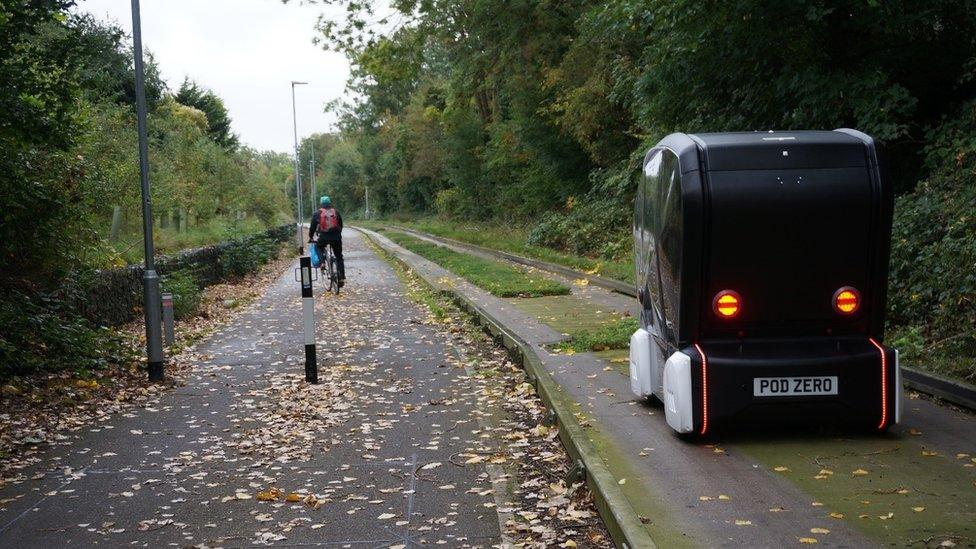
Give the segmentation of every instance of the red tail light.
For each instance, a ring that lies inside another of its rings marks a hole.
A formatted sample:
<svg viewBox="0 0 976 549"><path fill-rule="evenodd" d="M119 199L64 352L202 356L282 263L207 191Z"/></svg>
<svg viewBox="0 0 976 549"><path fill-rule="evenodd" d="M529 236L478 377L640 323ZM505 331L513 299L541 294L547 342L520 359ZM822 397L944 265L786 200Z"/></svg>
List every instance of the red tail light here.
<svg viewBox="0 0 976 549"><path fill-rule="evenodd" d="M713 300L713 309L716 315L726 319L733 318L739 314L741 308L742 302L741 298L737 292L730 290L722 290L717 294Z"/></svg>
<svg viewBox="0 0 976 549"><path fill-rule="evenodd" d="M843 315L850 315L855 313L859 309L860 301L860 294L854 287L846 286L837 290L833 297L833 306L835 311Z"/></svg>

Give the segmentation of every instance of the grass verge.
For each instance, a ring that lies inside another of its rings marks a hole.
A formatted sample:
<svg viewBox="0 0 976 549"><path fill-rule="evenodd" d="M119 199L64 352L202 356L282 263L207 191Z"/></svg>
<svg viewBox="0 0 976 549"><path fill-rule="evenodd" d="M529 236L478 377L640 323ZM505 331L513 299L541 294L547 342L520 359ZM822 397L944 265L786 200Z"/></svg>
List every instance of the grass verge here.
<svg viewBox="0 0 976 549"><path fill-rule="evenodd" d="M425 242L406 234L386 230L386 236L403 247L436 263L462 277L474 284L499 297L534 297L556 295L566 295L571 292L568 287L548 279L540 275L534 275L504 264L461 253L439 246Z"/></svg>
<svg viewBox="0 0 976 549"><path fill-rule="evenodd" d="M577 256L549 248L527 244L528 228L466 222L447 222L430 218L411 221L356 221L362 226L373 229L394 224L439 236L561 265L589 273L627 282L633 282L634 272L633 260L609 260Z"/></svg>
<svg viewBox="0 0 976 549"><path fill-rule="evenodd" d="M628 348L631 335L637 330L637 319L633 317L626 317L592 330L583 330L573 333L569 339L554 346L555 350L562 352L571 351L576 352L605 351L623 349Z"/></svg>

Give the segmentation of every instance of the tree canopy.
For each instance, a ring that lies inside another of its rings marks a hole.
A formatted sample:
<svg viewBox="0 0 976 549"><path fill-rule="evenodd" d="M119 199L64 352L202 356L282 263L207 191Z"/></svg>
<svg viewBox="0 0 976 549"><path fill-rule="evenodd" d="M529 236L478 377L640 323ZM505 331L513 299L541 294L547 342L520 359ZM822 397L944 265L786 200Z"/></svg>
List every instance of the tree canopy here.
<svg viewBox="0 0 976 549"><path fill-rule="evenodd" d="M496 0L397 0L385 7L350 0L319 0L321 4L343 7L346 18L321 20L322 45L347 55L353 67L348 89L351 100L333 106L343 116L341 138L355 143L363 162L360 186L372 183L382 212L435 212L438 204L451 210L439 213L460 218L500 217L530 219L598 188L592 202L615 192L624 202L632 185L616 174L632 172L640 151L672 131L782 130L856 127L884 141L892 152L900 192L910 191L923 173L925 135L973 97L976 6L974 0L937 0L923 4L906 1L751 0L721 4L693 1L610 0L596 3L571 0L501 2Z"/></svg>
<svg viewBox="0 0 976 549"><path fill-rule="evenodd" d="M239 144L239 138L231 130L231 119L222 99L212 91L203 87L188 78L186 78L175 95L175 100L182 104L197 109L206 115L207 127L207 133L216 143L228 149L235 149Z"/></svg>

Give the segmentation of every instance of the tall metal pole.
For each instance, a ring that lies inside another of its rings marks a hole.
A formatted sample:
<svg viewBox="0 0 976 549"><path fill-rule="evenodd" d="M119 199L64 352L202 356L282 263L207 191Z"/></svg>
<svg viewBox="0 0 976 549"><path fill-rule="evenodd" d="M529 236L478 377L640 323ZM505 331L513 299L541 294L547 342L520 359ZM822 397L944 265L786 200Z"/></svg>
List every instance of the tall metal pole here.
<svg viewBox="0 0 976 549"><path fill-rule="evenodd" d="M311 189L310 188L311 196L311 211L313 215L317 208L318 197L317 196L317 185L315 177L315 155L314 138L311 142L310 177Z"/></svg>
<svg viewBox="0 0 976 549"><path fill-rule="evenodd" d="M137 123L143 217L145 265L143 275L144 305L148 367L148 376L150 381L162 381L164 376L161 325L161 306L160 283L154 264L153 234L150 186L148 168L147 111L144 82L144 71L141 32L140 0L131 0L133 27L133 36L137 114Z"/></svg>
<svg viewBox="0 0 976 549"><path fill-rule="evenodd" d="M300 174L299 148L298 144L297 127L297 114L295 102L295 86L307 84L307 82L292 81L291 84L293 104L293 120L295 151L295 171L296 193L296 219L297 241L299 255L304 254L304 237L302 227L303 222L302 189Z"/></svg>

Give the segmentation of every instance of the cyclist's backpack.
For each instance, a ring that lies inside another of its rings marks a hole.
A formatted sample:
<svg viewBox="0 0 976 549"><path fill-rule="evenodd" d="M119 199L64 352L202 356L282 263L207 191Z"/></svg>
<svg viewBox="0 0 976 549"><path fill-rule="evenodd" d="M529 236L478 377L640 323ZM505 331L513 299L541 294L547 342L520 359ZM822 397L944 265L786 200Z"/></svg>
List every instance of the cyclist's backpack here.
<svg viewBox="0 0 976 549"><path fill-rule="evenodd" d="M328 232L338 228L339 223L338 220L338 214L335 208L331 207L327 208L321 208L319 211L319 215L318 232Z"/></svg>

